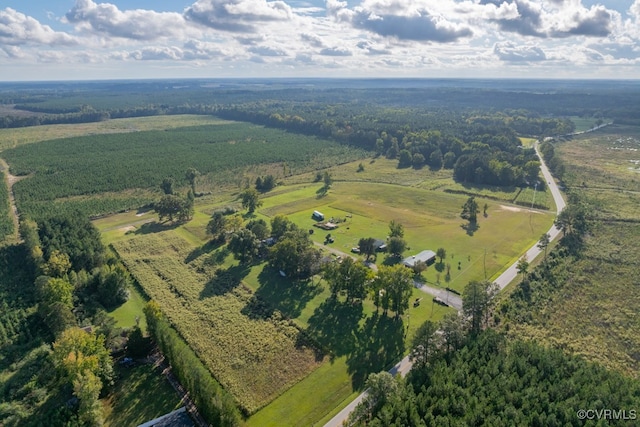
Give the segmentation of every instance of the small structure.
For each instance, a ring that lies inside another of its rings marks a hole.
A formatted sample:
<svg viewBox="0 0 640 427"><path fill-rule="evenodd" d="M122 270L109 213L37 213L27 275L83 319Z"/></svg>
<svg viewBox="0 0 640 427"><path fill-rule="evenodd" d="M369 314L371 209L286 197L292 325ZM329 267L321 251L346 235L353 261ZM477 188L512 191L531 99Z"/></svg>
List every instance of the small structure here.
<svg viewBox="0 0 640 427"><path fill-rule="evenodd" d="M376 239L375 240L373 246L375 251L378 252L385 252L387 248L387 245L385 241L384 240Z"/></svg>
<svg viewBox="0 0 640 427"><path fill-rule="evenodd" d="M338 224L336 224L331 222L328 222L324 223L317 223L313 225L320 228L321 228L325 230L334 230L338 228L339 227Z"/></svg>
<svg viewBox="0 0 640 427"><path fill-rule="evenodd" d="M406 267L413 268L417 262L422 262L428 265L433 264L436 259L436 253L430 250L425 250L417 254L406 258L402 262Z"/></svg>
<svg viewBox="0 0 640 427"><path fill-rule="evenodd" d="M185 407L181 407L181 408L170 413L162 416L155 419L139 425L138 427L193 427L194 423L193 422L187 413Z"/></svg>
<svg viewBox="0 0 640 427"><path fill-rule="evenodd" d="M314 211L312 215L312 219L316 220L317 221L324 221L324 214L318 211Z"/></svg>

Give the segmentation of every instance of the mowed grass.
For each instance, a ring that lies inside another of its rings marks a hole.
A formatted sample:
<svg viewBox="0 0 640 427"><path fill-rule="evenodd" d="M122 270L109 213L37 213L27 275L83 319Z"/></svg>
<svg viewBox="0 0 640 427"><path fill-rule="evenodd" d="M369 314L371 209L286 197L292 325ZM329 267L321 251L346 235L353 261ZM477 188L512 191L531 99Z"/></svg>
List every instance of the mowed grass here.
<svg viewBox="0 0 640 427"><path fill-rule="evenodd" d="M116 372L118 379L117 384L113 391L102 400L106 427L136 426L170 412L182 406L180 399L175 391L161 374L158 369L154 369L153 365L144 364L126 368L117 366Z"/></svg>
<svg viewBox="0 0 640 427"><path fill-rule="evenodd" d="M254 412L293 385L322 363L322 358L306 343L298 328L276 313L267 316L252 306L252 294L232 274L209 277L184 263L195 247L172 231L165 232L143 235L130 240L123 240L113 244L119 255L144 289L147 295L158 302L171 322L217 379L236 399L247 412ZM236 274L243 276L242 270L235 270Z"/></svg>
<svg viewBox="0 0 640 427"><path fill-rule="evenodd" d="M291 192L264 198L264 205L257 213L270 217L275 214L283 214L305 229L313 229L312 240L322 244L327 234L331 234L335 241L330 247L346 252L358 244L359 238L370 237L385 240L389 232L388 225L392 219L404 225L405 235L409 248L406 252L406 256L428 249L435 251L440 247L446 248L447 257L443 262L429 267L423 275L428 283L451 287L461 291L470 280L477 280L496 276L511 260L516 259L544 233L549 229L553 222L554 215L549 212L531 210L504 202L478 198L479 206L488 205L487 216L479 214L478 229L474 231L464 229L466 222L459 217L462 205L469 196L419 188L377 183L349 182L336 182L326 197L316 198L315 193L321 184L293 186ZM315 210L320 210L328 220L333 217L344 220L338 229L330 232L314 227L311 213ZM451 264L449 283L445 281L446 264ZM378 254L376 263L385 263L385 254ZM296 205L295 200L301 200L300 205Z"/></svg>
<svg viewBox="0 0 640 427"><path fill-rule="evenodd" d="M65 124L34 126L8 129L0 129L0 151L26 144L50 140L95 134L123 133L154 130L161 130L201 125L224 124L229 122L212 116L188 115L176 115L172 116L157 116L133 118L113 119L101 122L74 124Z"/></svg>

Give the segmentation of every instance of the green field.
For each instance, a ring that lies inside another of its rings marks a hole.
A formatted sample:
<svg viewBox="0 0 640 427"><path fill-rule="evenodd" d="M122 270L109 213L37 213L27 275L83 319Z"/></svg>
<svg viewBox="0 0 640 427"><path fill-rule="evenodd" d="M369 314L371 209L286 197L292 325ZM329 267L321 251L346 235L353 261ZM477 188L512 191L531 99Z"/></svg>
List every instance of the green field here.
<svg viewBox="0 0 640 427"><path fill-rule="evenodd" d="M408 351L407 341L425 320L439 320L448 310L431 302L431 297L414 289L414 299L422 297L427 303L410 309L400 322L376 314L371 300L354 307L330 302L327 286L317 276L311 283L294 284L262 264L244 270L219 248L209 246L203 231L211 212L219 207L234 204L233 198L199 199L194 220L180 227L155 233L146 223L156 220L155 215L130 211L95 221L107 241L112 243L148 294L159 302L172 322L205 362L214 375L247 409L254 411L267 404L247 420L247 425L312 425L328 418L356 395L368 373L389 368ZM479 228L472 232L463 229L464 221L459 218L460 208L468 196L429 189L419 183L411 188L392 184L338 181L326 197L317 198L318 183L283 185L263 197L263 203L255 217L269 219L277 214L284 214L302 228L312 228L311 211L320 210L326 215L347 220L332 234L336 241L329 247L347 253L362 237L386 238L390 219L404 223L410 253L443 247L449 252L446 260L428 268L423 277L432 285L462 290L469 280L496 276L510 262L514 260L549 227L553 219L552 213L531 212L506 202L488 200L487 216L479 217ZM282 341L278 328L268 325L279 322L271 313L280 313L297 328L308 331L315 342L328 351L326 359L308 359L305 352L292 352L274 357L272 348L253 345L256 338L231 341L226 336L262 334L267 342ZM284 373L278 381L271 377L279 364L265 368L265 359L274 364L275 357L281 364L288 360L304 370ZM318 230L310 237L321 245L326 233ZM244 357L249 352L262 362L254 366ZM281 384L265 392L260 381ZM451 264L451 277L446 281L444 270L447 263ZM216 362L215 358L233 361L229 367ZM249 394L244 390L251 381L256 392ZM255 309L264 313L260 319L252 319ZM227 271L224 281L216 275L216 271ZM378 254L377 264L385 262L385 254ZM252 378L242 377L249 370Z"/></svg>
<svg viewBox="0 0 640 427"><path fill-rule="evenodd" d="M538 307L526 322L510 325L511 333L521 337L532 339L579 354L606 367L637 377L640 367L640 338L637 332L640 328L640 321L637 314L640 309L640 283L638 279L640 244L640 222L638 185L640 174L631 168L636 166L629 160L640 160L640 129L636 127L611 126L557 145L556 151L566 166L565 185L576 194L587 209L591 228L585 240L585 247L578 260L554 268L556 276L563 279L551 284L544 301L537 301Z"/></svg>
<svg viewBox="0 0 640 427"><path fill-rule="evenodd" d="M363 157L365 151L326 140L243 123L228 122L202 126L112 134L102 134L46 141L36 144L22 145L2 151L2 156L9 164L14 175L31 175L14 186L18 208L36 218L51 214L57 210L78 211L87 215L110 213L143 205L152 200L150 189L157 194L163 178L174 177L177 190L186 187L185 172L190 167L196 168L202 176L197 181L197 192L218 191L221 186L237 187L254 181L256 176L270 170L264 165L273 165L280 174L295 174Z"/></svg>
<svg viewBox="0 0 640 427"><path fill-rule="evenodd" d="M211 116L189 115L178 115L174 116L161 116L115 119L92 123L45 125L20 128L0 129L0 151L26 144L44 141L90 135L137 132L155 130L164 130L177 128L204 125L225 124L230 122Z"/></svg>

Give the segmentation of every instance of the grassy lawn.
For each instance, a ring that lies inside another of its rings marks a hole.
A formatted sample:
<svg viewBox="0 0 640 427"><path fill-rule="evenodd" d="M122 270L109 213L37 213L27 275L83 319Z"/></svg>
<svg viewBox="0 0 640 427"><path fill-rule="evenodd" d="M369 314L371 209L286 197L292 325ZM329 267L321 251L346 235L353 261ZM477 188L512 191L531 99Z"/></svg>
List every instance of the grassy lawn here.
<svg viewBox="0 0 640 427"><path fill-rule="evenodd" d="M130 328L136 325L136 319L139 319L139 325L143 332L146 332L146 320L143 311L146 301L144 297L140 293L136 287L132 287L129 291L129 299L123 304L108 313L116 320L116 326L123 328Z"/></svg>
<svg viewBox="0 0 640 427"><path fill-rule="evenodd" d="M315 230L312 239L322 244L328 232L312 226L314 222L310 217L313 210L319 210L328 218L334 217L345 220L337 230L330 232L336 241L329 246L347 253L363 237L372 237L384 240L388 234L388 221L395 220L405 225L405 236L409 247L406 256L427 249L435 250L443 246L448 254L444 263L429 267L424 276L428 283L451 287L461 291L469 281L483 278L496 276L510 260L516 259L550 227L554 217L552 213L541 211L529 211L525 208L493 200L478 199L479 206L488 205L487 216L480 216L478 229L472 232L463 228L465 222L459 218L460 207L467 199L466 195L445 193L441 191L379 183L342 182L334 184L327 197L315 198L316 186L293 186L290 192L264 197L264 206L257 212L268 217L278 214L284 214L301 227ZM451 275L449 284L444 282L446 263L451 264ZM384 262L385 255L379 253L377 263ZM300 206L295 204L294 200L301 200Z"/></svg>
<svg viewBox="0 0 640 427"><path fill-rule="evenodd" d="M145 364L127 368L119 367L115 370L119 378L115 389L107 397L102 400L105 417L105 427L135 426L170 412L182 406L178 395L161 374L150 365Z"/></svg>

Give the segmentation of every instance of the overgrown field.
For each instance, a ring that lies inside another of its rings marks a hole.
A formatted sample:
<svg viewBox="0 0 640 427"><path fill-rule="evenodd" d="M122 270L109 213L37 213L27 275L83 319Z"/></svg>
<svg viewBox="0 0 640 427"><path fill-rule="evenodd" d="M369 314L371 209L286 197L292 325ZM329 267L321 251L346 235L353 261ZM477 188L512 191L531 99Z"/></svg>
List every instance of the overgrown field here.
<svg viewBox="0 0 640 427"><path fill-rule="evenodd" d="M566 175L565 180L568 187L579 192L582 198L588 202L591 208L590 215L602 219L620 220L638 218L638 206L640 206L640 129L636 127L613 125L592 133L583 135L573 140L557 145L557 153L566 161Z"/></svg>
<svg viewBox="0 0 640 427"><path fill-rule="evenodd" d="M565 182L586 206L591 228L585 240L585 247L577 260L555 266L553 270L557 282L547 284L547 289L537 289L533 292L535 308L529 313L522 313L524 322L509 325L513 333L566 349L606 366L637 377L640 366L640 316L640 282L638 274L640 270L640 219L638 189L640 174L632 169L632 160L640 160L640 129L636 128L613 126L558 145L556 149L566 166Z"/></svg>
<svg viewBox="0 0 640 427"><path fill-rule="evenodd" d="M325 167L364 156L366 152L326 140L242 123L233 123L153 131L76 137L19 146L2 152L14 175L34 175L17 183L14 188L19 209L36 217L51 209L51 201L80 196L90 198L89 215L107 212L126 203L103 202L95 196L124 190L157 188L164 178L173 177L179 185L186 184L184 177L186 169L193 167L210 179L200 179L209 186L198 190L211 190L225 184L243 184L243 171L259 164L278 164L283 174L292 174Z"/></svg>
<svg viewBox="0 0 640 427"><path fill-rule="evenodd" d="M253 302L252 293L241 284L238 276L226 271L210 278L192 268L184 262L195 248L172 232L140 236L134 239L115 243L114 247L150 298L158 302L166 315L222 385L235 397L242 408L249 412L254 412L293 385L322 363L322 356L309 345L299 329L276 312L271 313Z"/></svg>

